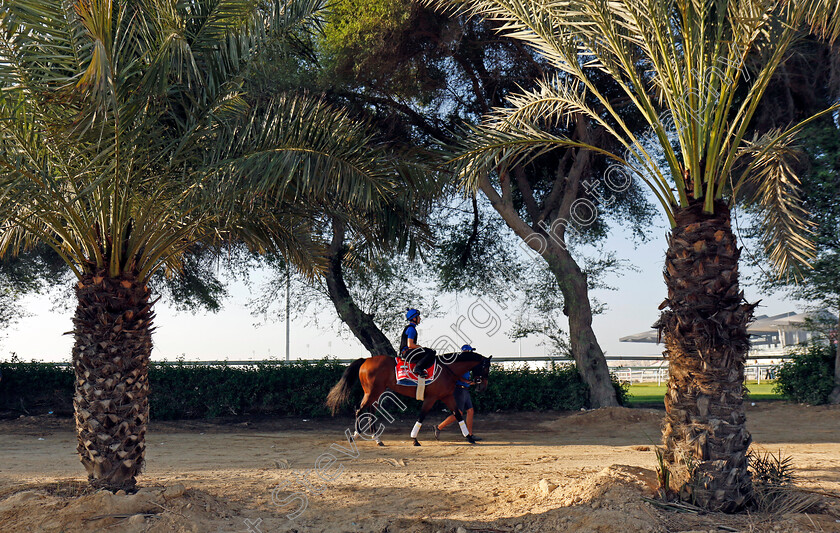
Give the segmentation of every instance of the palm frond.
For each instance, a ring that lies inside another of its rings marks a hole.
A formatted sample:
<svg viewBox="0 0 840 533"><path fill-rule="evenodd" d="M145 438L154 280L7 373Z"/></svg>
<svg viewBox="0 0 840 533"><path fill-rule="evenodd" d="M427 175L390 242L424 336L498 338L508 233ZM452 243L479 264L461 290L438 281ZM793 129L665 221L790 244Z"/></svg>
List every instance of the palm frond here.
<svg viewBox="0 0 840 533"><path fill-rule="evenodd" d="M330 106L319 99L305 96L282 96L254 108L212 139L211 151L217 158L209 163L212 170L210 177L231 183L256 195L267 194L285 197L289 192L299 201L316 198L361 205L368 205L389 190L397 176L385 150L377 150L372 141L372 134L367 125L357 122L347 114Z"/></svg>
<svg viewBox="0 0 840 533"><path fill-rule="evenodd" d="M799 278L802 267L810 267L809 261L815 257L815 246L811 238L814 225L808 218L808 213L802 206L799 190L800 182L795 167L802 155L794 143L792 135L780 136L778 132L770 132L747 143L741 155L752 160L753 171L746 182L754 191L746 200L746 205L754 207L758 210L763 228L761 240L781 276L785 275Z"/></svg>
<svg viewBox="0 0 840 533"><path fill-rule="evenodd" d="M128 270L146 280L161 268L178 269L182 254L197 242L239 238L255 246L271 247L303 265L318 265L317 247L306 241L306 217L295 212L295 202L369 201L376 196L391 199L396 165L387 151L376 149L365 126L355 124L349 116L313 99L280 98L265 105L253 105L242 92L243 78L268 45L276 47L317 30L324 0L139 0L119 3L112 0L0 0L0 195L0 238L4 252L42 241L54 247L78 273L108 271L112 276ZM238 219L219 209L223 205L240 207ZM236 177L235 187L221 180Z"/></svg>
<svg viewBox="0 0 840 533"><path fill-rule="evenodd" d="M840 37L840 4L834 0L801 0L806 4L807 22L815 32L833 43Z"/></svg>

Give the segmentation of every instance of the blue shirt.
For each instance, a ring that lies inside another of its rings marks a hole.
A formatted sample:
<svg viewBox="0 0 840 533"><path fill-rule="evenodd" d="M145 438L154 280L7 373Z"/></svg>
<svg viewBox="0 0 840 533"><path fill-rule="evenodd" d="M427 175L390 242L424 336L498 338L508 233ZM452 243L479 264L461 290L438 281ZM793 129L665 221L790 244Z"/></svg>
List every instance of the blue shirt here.
<svg viewBox="0 0 840 533"><path fill-rule="evenodd" d="M457 383L457 385L465 388L469 387L469 383L471 371L467 371L467 372L463 374Z"/></svg>

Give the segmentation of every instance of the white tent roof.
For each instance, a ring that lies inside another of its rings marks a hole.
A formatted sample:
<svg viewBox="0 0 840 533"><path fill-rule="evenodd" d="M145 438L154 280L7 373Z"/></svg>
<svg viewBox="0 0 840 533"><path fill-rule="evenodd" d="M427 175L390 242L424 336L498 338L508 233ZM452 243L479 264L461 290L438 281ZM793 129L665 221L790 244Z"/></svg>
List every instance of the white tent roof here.
<svg viewBox="0 0 840 533"><path fill-rule="evenodd" d="M763 316L758 318L749 326L748 331L753 334L769 334L778 333L779 330L786 331L793 331L802 329L807 320L827 319L832 322L836 322L838 318L826 310L819 310L814 312L798 313L791 312L769 317Z"/></svg>
<svg viewBox="0 0 840 533"><path fill-rule="evenodd" d="M790 312L772 316L763 315L756 317L755 321L748 327L748 332L752 335L766 335L777 334L781 331L796 331L801 330L807 319L825 318L836 323L837 317L826 310L818 310L820 311L802 313ZM629 342L658 343L659 337L658 330L651 330L626 336L619 339L620 342Z"/></svg>
<svg viewBox="0 0 840 533"><path fill-rule="evenodd" d="M619 342L630 342L653 343L658 343L659 332L656 330L650 330L648 331L639 333L619 338Z"/></svg>

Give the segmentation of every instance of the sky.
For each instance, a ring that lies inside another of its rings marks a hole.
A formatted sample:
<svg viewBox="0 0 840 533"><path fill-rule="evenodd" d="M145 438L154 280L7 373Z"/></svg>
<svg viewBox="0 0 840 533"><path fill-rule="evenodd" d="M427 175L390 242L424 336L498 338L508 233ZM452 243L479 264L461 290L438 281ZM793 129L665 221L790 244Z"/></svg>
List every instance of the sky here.
<svg viewBox="0 0 840 533"><path fill-rule="evenodd" d="M252 297L249 286L235 282L230 288L231 296L220 313L178 312L163 299L156 304L153 360L173 360L181 356L190 361L204 360L281 359L285 357L285 323L264 320L251 314L247 304ZM636 268L606 279L617 290L594 290L591 295L607 305L606 311L594 317L593 327L602 349L609 355L659 355L662 345L618 342L619 337L648 330L657 319L659 306L666 294L662 273L666 243L665 221L661 220L650 230L648 242L636 247L629 234L619 229L598 246L613 251ZM536 356L551 355L551 351L536 337L514 342L506 336L509 326L502 310L491 300L454 295L443 299L438 313L424 318L419 328L420 344L432 345L432 341L446 335L455 343L469 342L483 355L508 356ZM73 338L64 334L72 329L72 308L64 309L53 304L60 292L55 294L27 297L24 303L29 315L12 328L0 342L0 361L14 353L23 360L69 361ZM291 359L319 359L328 355L339 358L353 358L366 355L364 348L350 334L340 335L329 320L319 320L319 327L305 325L308 319L292 319L290 349ZM782 295L759 294L755 287L743 283L747 301L763 300L755 315L804 310L801 302L788 300ZM259 288L262 274L255 274L250 288Z"/></svg>

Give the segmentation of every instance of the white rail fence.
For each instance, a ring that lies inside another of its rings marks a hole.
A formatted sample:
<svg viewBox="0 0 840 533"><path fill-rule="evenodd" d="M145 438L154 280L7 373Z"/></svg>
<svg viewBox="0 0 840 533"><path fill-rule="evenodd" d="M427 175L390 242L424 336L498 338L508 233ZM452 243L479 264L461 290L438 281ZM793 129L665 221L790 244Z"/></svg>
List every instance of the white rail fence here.
<svg viewBox="0 0 840 533"><path fill-rule="evenodd" d="M611 368L612 373L615 374L619 381L634 383L656 383L660 385L667 383L668 379L668 368L665 366L656 368L646 367L621 367ZM775 379L778 365L774 364L758 364L745 367L745 381L755 381L759 384L763 381L770 381Z"/></svg>

